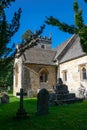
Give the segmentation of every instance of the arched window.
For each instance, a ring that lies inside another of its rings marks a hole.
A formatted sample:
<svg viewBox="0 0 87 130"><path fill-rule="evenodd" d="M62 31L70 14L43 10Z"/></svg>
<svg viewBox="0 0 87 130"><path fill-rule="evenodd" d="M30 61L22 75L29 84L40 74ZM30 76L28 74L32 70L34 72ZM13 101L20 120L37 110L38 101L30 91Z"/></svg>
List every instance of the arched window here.
<svg viewBox="0 0 87 130"><path fill-rule="evenodd" d="M82 68L82 79L86 79L86 68Z"/></svg>
<svg viewBox="0 0 87 130"><path fill-rule="evenodd" d="M48 74L47 69L46 71L43 67L43 69L41 69L39 73L40 77L40 82L47 82L48 80Z"/></svg>
<svg viewBox="0 0 87 130"><path fill-rule="evenodd" d="M45 72L41 72L40 77L40 82L47 82L47 74Z"/></svg>
<svg viewBox="0 0 87 130"><path fill-rule="evenodd" d="M67 70L64 70L63 73L63 81L67 81Z"/></svg>

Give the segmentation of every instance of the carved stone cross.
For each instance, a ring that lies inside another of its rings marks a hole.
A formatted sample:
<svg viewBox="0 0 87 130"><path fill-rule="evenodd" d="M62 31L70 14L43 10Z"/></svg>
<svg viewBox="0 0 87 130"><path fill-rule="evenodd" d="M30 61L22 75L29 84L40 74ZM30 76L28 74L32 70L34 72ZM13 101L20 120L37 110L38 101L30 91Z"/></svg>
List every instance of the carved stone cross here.
<svg viewBox="0 0 87 130"><path fill-rule="evenodd" d="M29 117L23 106L23 96L28 96L26 95L28 94L23 92L23 88L21 88L20 91L20 93L15 94L18 96L20 96L20 106L16 114L16 119L24 119L29 118Z"/></svg>
<svg viewBox="0 0 87 130"><path fill-rule="evenodd" d="M23 88L20 88L20 93L15 94L18 96L20 96L20 110L23 110L23 96L28 96L26 95L28 94L23 92Z"/></svg>

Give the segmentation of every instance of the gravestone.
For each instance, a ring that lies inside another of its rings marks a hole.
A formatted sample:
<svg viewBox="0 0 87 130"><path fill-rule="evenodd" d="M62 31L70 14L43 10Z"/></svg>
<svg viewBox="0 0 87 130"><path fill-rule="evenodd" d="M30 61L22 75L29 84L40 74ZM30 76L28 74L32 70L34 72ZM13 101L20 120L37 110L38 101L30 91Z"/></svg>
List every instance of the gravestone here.
<svg viewBox="0 0 87 130"><path fill-rule="evenodd" d="M1 100L1 104L4 104L9 103L9 96L8 95L4 93L3 95L2 93Z"/></svg>
<svg viewBox="0 0 87 130"><path fill-rule="evenodd" d="M68 87L67 85L63 84L63 82L61 78L58 78L57 84L55 89L54 87L54 90L57 95L58 94L69 94Z"/></svg>
<svg viewBox="0 0 87 130"><path fill-rule="evenodd" d="M49 92L44 88L40 90L37 96L37 113L35 114L40 115L45 115L49 113Z"/></svg>
<svg viewBox="0 0 87 130"><path fill-rule="evenodd" d="M55 93L51 93L50 96L49 103L52 104L57 104L55 105L64 104L73 103L83 101L83 99L77 98L75 95L75 93L69 93L68 88L68 86L64 84L63 83L62 79L60 78L58 78L58 81L56 87L53 87Z"/></svg>
<svg viewBox="0 0 87 130"><path fill-rule="evenodd" d="M29 117L27 113L24 108L23 103L23 96L28 96L26 95L28 94L23 92L23 88L21 88L20 91L20 93L15 94L18 96L20 96L20 105L18 110L16 114L16 118L19 119L25 119Z"/></svg>

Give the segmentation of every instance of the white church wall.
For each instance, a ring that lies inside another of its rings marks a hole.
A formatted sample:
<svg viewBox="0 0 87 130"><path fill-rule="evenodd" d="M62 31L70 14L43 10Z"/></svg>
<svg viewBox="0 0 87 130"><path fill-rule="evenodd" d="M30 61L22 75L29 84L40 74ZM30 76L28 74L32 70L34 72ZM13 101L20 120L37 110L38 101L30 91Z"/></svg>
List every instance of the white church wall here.
<svg viewBox="0 0 87 130"><path fill-rule="evenodd" d="M73 93L77 94L75 95L79 97L79 90L81 87L82 84L83 86L87 91L87 79L83 80L81 78L81 66L84 65L86 66L86 71L87 69L87 56L82 56L84 57L81 57L77 59L72 60L64 63L61 63L59 67L60 69L60 76L62 79L64 84L68 85L69 92L71 93L75 92ZM64 77L64 73L66 72L66 77L67 75L66 79L67 78L65 81Z"/></svg>
<svg viewBox="0 0 87 130"><path fill-rule="evenodd" d="M17 57L14 62L14 70L13 83L13 95L16 96L16 93L20 91L20 89L22 86L22 75L21 77L22 73L22 63L21 56L18 60ZM18 66L18 82L17 80L18 83L16 85L16 74L15 76L16 69L15 71L16 67L15 69L16 65Z"/></svg>

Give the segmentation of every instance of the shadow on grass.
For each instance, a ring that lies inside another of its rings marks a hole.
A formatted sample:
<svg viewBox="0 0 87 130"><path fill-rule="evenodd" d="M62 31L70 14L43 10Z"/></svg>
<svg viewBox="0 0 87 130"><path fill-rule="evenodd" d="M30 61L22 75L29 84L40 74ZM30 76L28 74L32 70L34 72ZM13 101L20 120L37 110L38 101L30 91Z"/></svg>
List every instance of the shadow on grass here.
<svg viewBox="0 0 87 130"><path fill-rule="evenodd" d="M21 120L15 119L16 113L18 111L19 105L19 100L21 99L17 98L16 98L12 96L10 98L10 103L6 104L0 104L0 125L1 123L0 128L0 130L12 130L10 129L14 130L18 130L16 129L21 130L23 129L28 130L25 128L29 128L28 124L29 125L31 126L31 123L33 128L33 126L32 121L30 124L30 118L25 120ZM36 109L36 99L25 99L24 102L24 107L27 112L31 118L31 116L32 115L33 117L35 113L34 112ZM30 116L30 112L31 114ZM31 128L30 130L32 130Z"/></svg>
<svg viewBox="0 0 87 130"><path fill-rule="evenodd" d="M36 106L37 100L35 99L24 99L24 107L28 114L29 114L30 118L25 120L15 120L14 118L19 107L19 98L11 97L10 98L10 102L11 103L7 104L0 105L0 130L86 130L87 128L87 101L80 103L72 104L61 106L53 106L49 108L49 114L44 116L36 116Z"/></svg>

